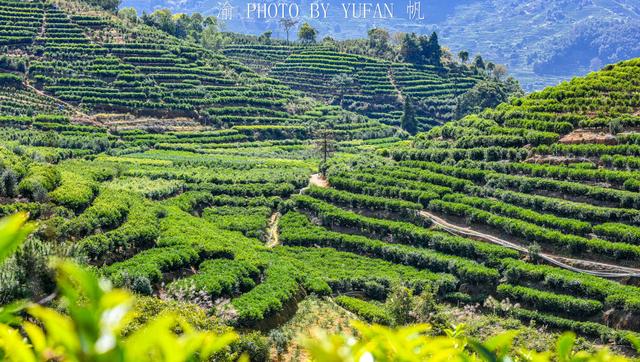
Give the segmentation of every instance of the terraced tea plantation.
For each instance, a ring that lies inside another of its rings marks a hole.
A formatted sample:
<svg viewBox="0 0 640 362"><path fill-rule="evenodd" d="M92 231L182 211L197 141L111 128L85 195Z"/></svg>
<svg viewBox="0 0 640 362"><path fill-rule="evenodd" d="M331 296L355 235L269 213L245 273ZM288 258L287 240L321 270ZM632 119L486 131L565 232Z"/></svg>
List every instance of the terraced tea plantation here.
<svg viewBox="0 0 640 362"><path fill-rule="evenodd" d="M599 72L511 102L418 135L409 146L383 147L377 151L381 158L357 157L333 164L329 177L330 189L312 188L305 195L294 198L296 212L282 220L285 244L330 247L455 276L459 284L454 293L442 291L444 298L467 302L490 295L513 306L500 308L503 314L561 329L570 329L585 335L621 341L626 333L638 332L638 281L640 262L638 170L633 160L637 155L636 134L640 101L638 83L640 62L633 60L608 67ZM301 231L311 228L318 230L305 234Z"/></svg>
<svg viewBox="0 0 640 362"><path fill-rule="evenodd" d="M268 74L280 80L292 88L327 102L338 103L345 107L390 125L399 125L402 112L402 105L406 97L410 97L417 106L417 120L421 129L425 130L455 118L455 98L471 88L484 77L467 69L458 69L401 63L394 63L380 59L344 53L325 46L306 47L279 45L260 45L245 44L228 46L223 53L258 70L269 69Z"/></svg>
<svg viewBox="0 0 640 362"><path fill-rule="evenodd" d="M453 97L463 93L482 78L476 74L387 61L334 51L321 46L232 46L218 54L140 23L132 23L79 2L63 0L45 2L0 0L0 42L6 51L0 75L0 216L26 210L39 227L24 246L0 267L0 303L25 298L39 301L55 292L47 265L50 256L70 257L116 285L160 300L194 303L219 324L272 336L291 320L301 320L297 307L311 296L355 318L389 325L425 321L442 328L435 311L473 308L473 313L534 326L545 332L571 330L595 343L629 346L640 333L640 62L633 59L460 120L452 120ZM397 126L403 97L421 99L429 112L417 114L424 131L413 138ZM392 306L399 290L431 300L436 307L423 315L401 315ZM354 78L343 91L330 85L337 73ZM252 70L268 63L272 65L266 76ZM446 323L456 323L456 313L450 312Z"/></svg>

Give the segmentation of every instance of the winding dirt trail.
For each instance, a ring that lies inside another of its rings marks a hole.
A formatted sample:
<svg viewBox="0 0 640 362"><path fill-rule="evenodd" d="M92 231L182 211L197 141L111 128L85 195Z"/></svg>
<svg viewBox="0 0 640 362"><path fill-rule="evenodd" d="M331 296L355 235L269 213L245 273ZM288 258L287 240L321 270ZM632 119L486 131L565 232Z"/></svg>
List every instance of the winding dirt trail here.
<svg viewBox="0 0 640 362"><path fill-rule="evenodd" d="M266 245L268 248L272 248L280 244L279 238L278 225L279 219L281 215L279 212L276 212L271 215L268 226L268 237Z"/></svg>
<svg viewBox="0 0 640 362"><path fill-rule="evenodd" d="M328 188L329 184L327 180L320 174L314 174L310 176L309 185L317 186L323 188Z"/></svg>
<svg viewBox="0 0 640 362"><path fill-rule="evenodd" d="M396 93L398 101L401 103L405 103L405 98L397 84L397 82L395 76L391 67L389 67L388 72L388 77Z"/></svg>
<svg viewBox="0 0 640 362"><path fill-rule="evenodd" d="M592 261L562 257L544 253L541 253L537 255L550 264L572 271L607 278L640 277L640 269L626 267L610 264ZM444 230L453 234L461 236L476 238L516 250L529 255L529 250L522 246L498 237L453 224L427 211L420 211L418 215L431 219L435 225ZM569 264L574 264L590 266L600 270L592 270L579 268Z"/></svg>
<svg viewBox="0 0 640 362"><path fill-rule="evenodd" d="M278 223L281 216L280 212L274 212L271 216L269 220L267 231L267 238L266 245L268 248L272 248L280 244L278 228ZM299 193L303 194L305 190L312 186L316 186L324 188L328 188L329 184L327 180L323 178L321 174L317 173L318 174L312 174L309 179L308 186L301 189Z"/></svg>
<svg viewBox="0 0 640 362"><path fill-rule="evenodd" d="M303 194L305 190L309 189L309 187L314 186L315 186L323 188L327 188L330 186L328 182L321 174L317 173L316 174L312 174L309 179L308 185L300 190L299 194Z"/></svg>

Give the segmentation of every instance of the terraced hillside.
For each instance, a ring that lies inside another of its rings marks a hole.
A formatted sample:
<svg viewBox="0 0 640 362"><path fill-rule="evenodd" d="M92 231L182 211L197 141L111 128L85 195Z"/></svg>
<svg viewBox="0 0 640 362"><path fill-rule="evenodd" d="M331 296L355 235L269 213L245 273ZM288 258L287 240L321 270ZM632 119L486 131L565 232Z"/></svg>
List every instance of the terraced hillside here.
<svg viewBox="0 0 640 362"><path fill-rule="evenodd" d="M26 210L39 226L22 249L0 267L0 304L21 298L44 301L54 290L47 264L50 256L72 257L119 286L161 299L194 303L220 322L248 331L270 332L291 320L299 303L311 294L364 320L388 324L427 321L443 329L458 321L455 313L442 323L440 311L466 306L478 313L513 317L557 330L571 330L602 343L630 344L630 335L640 334L640 210L640 153L637 130L640 119L640 60L630 60L484 112L431 129L412 138L386 122L303 98L283 82L260 76L240 64L142 26L125 26L104 13L70 1L21 3L2 0L1 5L22 18L0 22L5 27L28 27L36 19L42 27L20 39L8 38L7 59L3 61L0 128L0 216ZM379 65L375 59L346 57L331 66L373 83L381 68L402 90L402 96L450 101L449 88L430 87L428 71L399 64ZM399 315L390 307L399 287L439 305L428 312ZM335 54L318 48L288 55L284 62L306 62L321 56L335 60ZM362 88L344 95L345 99L367 93ZM278 65L273 72L292 70Z"/></svg>
<svg viewBox="0 0 640 362"><path fill-rule="evenodd" d="M358 130L361 136L365 130L373 137L393 135L397 130L384 124L335 109L323 111L317 103L302 99L300 94L277 80L259 75L237 62L196 45L172 37L159 30L123 19L76 1L26 2L3 0L0 4L0 35L7 50L0 63L0 92L4 114L29 116L40 113L68 114L84 123L101 124L114 129L147 128L173 130L240 127L240 133L255 135L267 133L298 135L311 132L314 127L327 121Z"/></svg>
<svg viewBox="0 0 640 362"><path fill-rule="evenodd" d="M417 107L419 127L424 130L451 120L455 117L455 98L472 88L483 76L461 67L449 68L417 65L406 63L394 63L380 59L339 52L323 45L303 47L299 46L243 44L229 46L224 49L225 54L257 70L262 70L291 87L326 102L337 104L390 125L399 125L404 101L408 96Z"/></svg>
<svg viewBox="0 0 640 362"><path fill-rule="evenodd" d="M488 295L516 306L501 309L503 314L604 339L624 340L624 331L640 331L637 286L640 275L640 206L637 130L640 113L640 61L633 60L606 67L601 71L531 95L418 135L410 145L379 148L380 159L372 160L370 156L346 162L336 161L330 172L330 189L311 188L305 194L294 198L295 211L284 216L281 225L284 245L307 246L318 245L454 275L459 281L457 293L448 296L457 300L483 300Z"/></svg>

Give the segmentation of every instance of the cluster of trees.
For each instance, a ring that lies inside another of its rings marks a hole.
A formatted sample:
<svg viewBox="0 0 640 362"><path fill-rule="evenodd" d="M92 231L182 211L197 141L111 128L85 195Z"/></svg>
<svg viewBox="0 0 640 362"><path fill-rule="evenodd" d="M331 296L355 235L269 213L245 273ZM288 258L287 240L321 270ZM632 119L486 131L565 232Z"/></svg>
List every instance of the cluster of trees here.
<svg viewBox="0 0 640 362"><path fill-rule="evenodd" d="M120 5L121 1L122 0L82 0L91 5L98 6L106 10L111 11L116 11Z"/></svg>
<svg viewBox="0 0 640 362"><path fill-rule="evenodd" d="M199 13L194 13L190 15L182 13L173 14L170 10L166 9L156 10L150 14L144 12L139 18L136 10L131 7L119 9L118 15L122 18L134 23L139 21L147 25L152 26L172 35L182 39L187 39L201 44L207 48L214 49L220 47L224 40L219 28L219 24L217 18L213 16L204 16Z"/></svg>
<svg viewBox="0 0 640 362"><path fill-rule="evenodd" d="M437 34L434 32L429 36L423 35L417 36L415 33L405 34L400 45L400 54L406 62L423 65L441 66L442 49L439 43Z"/></svg>
<svg viewBox="0 0 640 362"><path fill-rule="evenodd" d="M496 68L501 70L500 72L492 78L480 81L470 90L456 98L456 117L461 118L466 115L479 113L486 109L493 108L514 98L520 97L524 95L518 81L511 76L502 82L502 78L506 72L506 68Z"/></svg>

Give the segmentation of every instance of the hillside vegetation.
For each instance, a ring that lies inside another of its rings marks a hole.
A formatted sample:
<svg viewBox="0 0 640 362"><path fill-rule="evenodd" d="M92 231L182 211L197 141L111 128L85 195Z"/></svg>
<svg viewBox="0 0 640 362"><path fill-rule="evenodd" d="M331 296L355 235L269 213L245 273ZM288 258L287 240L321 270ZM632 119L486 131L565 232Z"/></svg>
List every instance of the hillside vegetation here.
<svg viewBox="0 0 640 362"><path fill-rule="evenodd" d="M571 330L595 343L632 346L640 330L640 241L640 145L637 130L640 123L640 60L634 59L605 67L600 71L436 127L428 114L417 112L425 131L412 138L388 118L396 109L386 79L405 97L425 100L446 114L452 96L478 79L468 72L441 74L442 69L395 63L316 47L284 46L268 77L253 70L268 49L235 46L221 55L139 23L131 24L108 13L71 0L21 2L0 0L0 26L25 36L7 36L9 30L0 32L7 50L1 73L0 162L0 216L25 211L39 226L20 249L0 265L0 304L23 298L47 302L56 291L48 259L55 256L74 259L114 284L146 297L138 317L144 319L161 311L180 309L174 302L190 304L182 313L207 322L203 328L234 326L251 340L243 348L251 349L268 334L277 353L290 342L280 328L293 320L313 324L296 312L298 304L313 293L336 315L348 314L366 321L395 325L432 323L434 334L442 334L463 317L447 311L455 304L469 313L491 316L514 328L513 317L526 323L544 338L544 332ZM326 68L358 79L344 94L326 86ZM329 105L319 100L338 96L344 101ZM351 103L369 103L371 108L350 108ZM245 51L247 66L235 61ZM475 336L489 337L481 328Z"/></svg>
<svg viewBox="0 0 640 362"><path fill-rule="evenodd" d="M383 27L392 33L399 32L426 34L436 30L444 44L450 46L454 53L464 50L474 54L480 53L484 56L508 67L527 91L539 90L574 76L584 75L605 65L640 56L639 38L640 8L636 0L460 0L456 1L433 0L421 3L422 20L410 19L406 11L410 1L396 1L394 19L357 18L345 19L340 2L326 1L329 7L327 19L299 19L310 21L320 34L340 40L358 38L372 28ZM123 0L123 6L132 6L141 11L151 12L157 8L168 8L175 12L216 14L221 5L195 0L174 1L160 0ZM241 1L230 1L237 17L227 22L227 30L258 35L268 30L282 40L287 35L274 19L239 19L247 4ZM308 5L301 4L301 17L307 16Z"/></svg>
<svg viewBox="0 0 640 362"><path fill-rule="evenodd" d="M469 69L462 67L448 67L391 62L386 60L341 52L329 45L323 44L311 47L253 44L225 46L224 54L257 69L269 69L268 73L290 87L322 100L340 105L347 109L360 113L386 124L399 126L404 102L409 98L418 109L417 119L421 129L425 130L456 118L456 98L469 90L485 77Z"/></svg>

